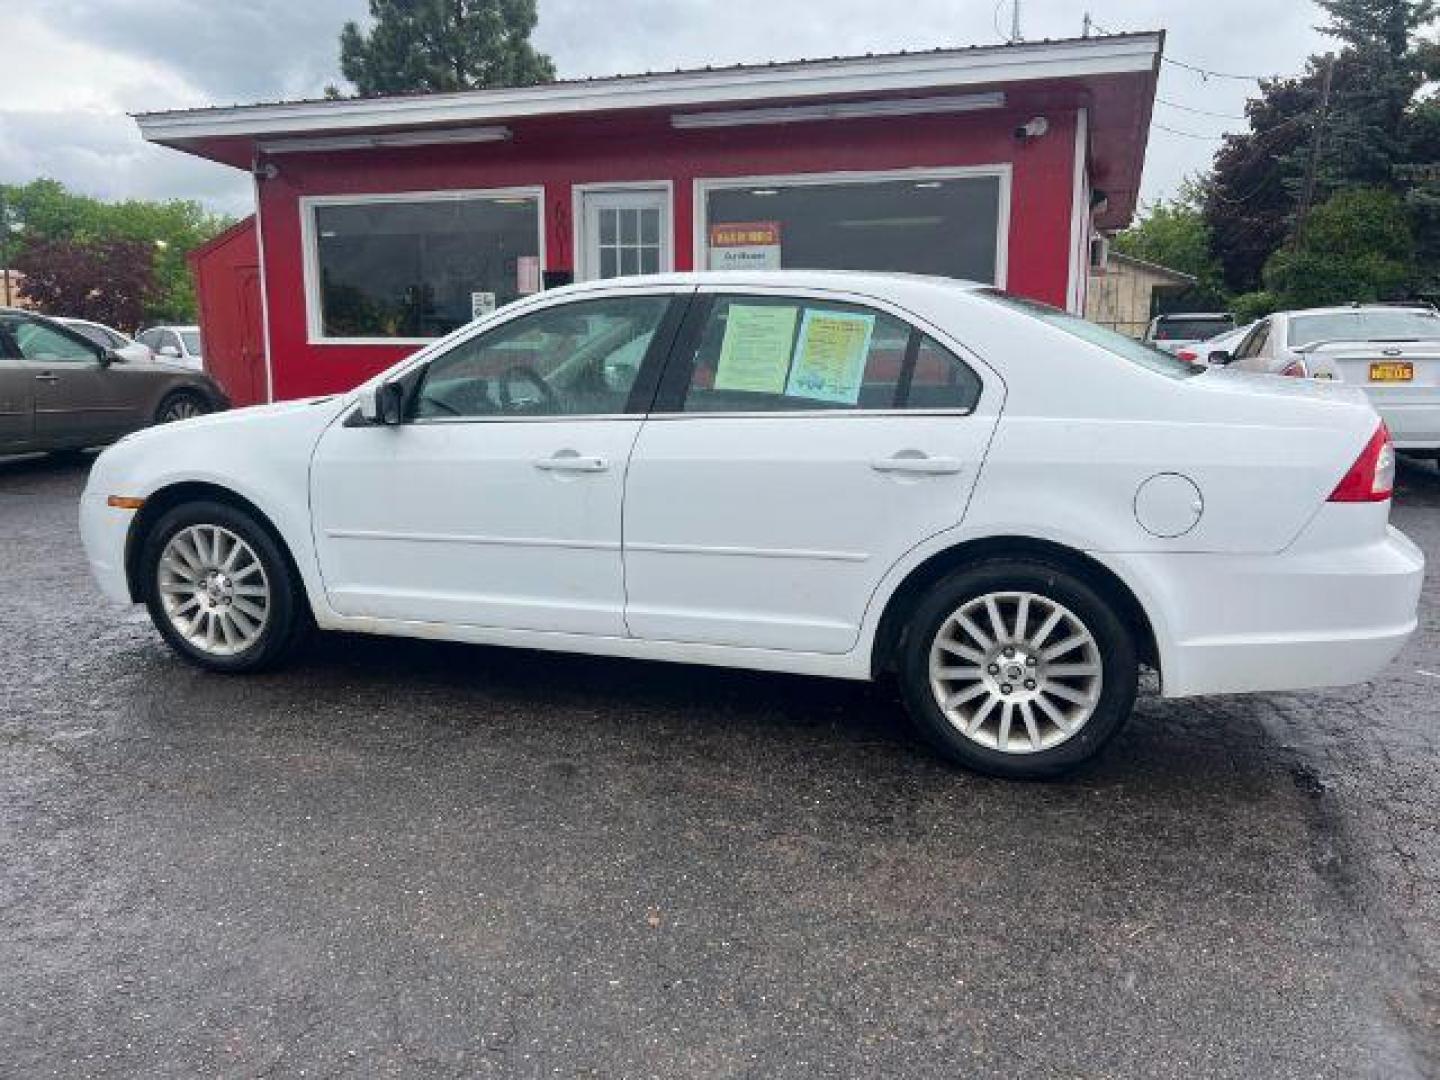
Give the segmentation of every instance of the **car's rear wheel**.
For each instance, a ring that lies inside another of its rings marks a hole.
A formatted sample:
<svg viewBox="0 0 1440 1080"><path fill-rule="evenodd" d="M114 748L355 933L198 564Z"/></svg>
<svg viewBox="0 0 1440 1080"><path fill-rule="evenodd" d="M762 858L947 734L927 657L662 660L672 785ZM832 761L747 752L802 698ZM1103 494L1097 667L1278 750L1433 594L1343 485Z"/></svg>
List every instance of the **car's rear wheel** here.
<svg viewBox="0 0 1440 1080"><path fill-rule="evenodd" d="M277 665L291 654L309 626L308 611L299 581L275 539L245 511L222 503L197 502L180 505L164 514L145 539L141 557L146 604L154 624L170 646L184 658L206 669L225 672L250 672Z"/></svg>
<svg viewBox="0 0 1440 1080"><path fill-rule="evenodd" d="M210 402L198 392L187 390L179 390L166 395L158 407L154 419L155 424L166 424L207 414L213 410Z"/></svg>
<svg viewBox="0 0 1440 1080"><path fill-rule="evenodd" d="M943 579L916 608L901 644L900 676L907 707L922 732L946 757L975 770L1013 778L1053 777L1093 757L1119 731L1132 710L1138 683L1138 660L1134 638L1107 598L1084 580L1057 566L1023 560L994 560L968 567Z"/></svg>

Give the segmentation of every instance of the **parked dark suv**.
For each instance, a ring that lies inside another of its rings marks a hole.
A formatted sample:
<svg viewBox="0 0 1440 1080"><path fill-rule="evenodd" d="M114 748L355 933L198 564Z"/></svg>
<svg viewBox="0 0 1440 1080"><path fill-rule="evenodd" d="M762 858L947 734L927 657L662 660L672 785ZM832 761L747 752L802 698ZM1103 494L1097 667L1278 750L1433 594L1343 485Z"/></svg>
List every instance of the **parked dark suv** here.
<svg viewBox="0 0 1440 1080"><path fill-rule="evenodd" d="M163 360L140 361L127 359L53 320L20 310L0 308L0 453L73 450L107 443L144 426L188 418L228 407L229 403L219 386L206 375Z"/></svg>

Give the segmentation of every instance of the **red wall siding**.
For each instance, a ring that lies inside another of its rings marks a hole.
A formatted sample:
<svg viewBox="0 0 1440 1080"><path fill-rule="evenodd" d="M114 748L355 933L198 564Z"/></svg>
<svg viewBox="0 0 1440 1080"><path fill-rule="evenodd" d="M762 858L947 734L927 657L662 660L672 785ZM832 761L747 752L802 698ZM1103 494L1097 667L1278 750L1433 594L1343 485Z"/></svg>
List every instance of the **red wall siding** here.
<svg viewBox="0 0 1440 1080"><path fill-rule="evenodd" d="M675 269L693 268L692 182L695 178L999 164L1013 165L1008 244L1008 289L1064 307L1068 282L1075 113L1047 108L1051 126L1047 136L1022 145L1011 132L1034 112L1024 109L930 117L673 132L667 115L536 122L516 125L513 142L280 156L278 178L262 182L260 203L275 397L287 398L347 389L415 350L416 346L309 344L307 336L298 198L305 195L371 193L544 185L547 270L574 268L571 184L669 179L674 184Z"/></svg>
<svg viewBox="0 0 1440 1080"><path fill-rule="evenodd" d="M236 407L266 401L267 393L259 286L259 261L254 218L246 218L188 256L195 279L206 369L221 385Z"/></svg>

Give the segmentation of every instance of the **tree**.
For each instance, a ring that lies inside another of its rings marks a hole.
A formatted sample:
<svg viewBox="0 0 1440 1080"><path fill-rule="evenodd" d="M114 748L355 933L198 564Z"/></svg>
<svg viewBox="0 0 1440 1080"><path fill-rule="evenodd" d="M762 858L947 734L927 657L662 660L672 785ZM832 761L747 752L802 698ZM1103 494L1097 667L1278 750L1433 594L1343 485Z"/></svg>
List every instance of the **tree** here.
<svg viewBox="0 0 1440 1080"><path fill-rule="evenodd" d="M1414 272L1414 240L1406 204L1400 196L1384 189L1355 187L1338 192L1311 213L1303 242L1297 250L1286 246L1272 256L1265 268L1266 287L1278 308L1288 309L1402 298L1409 292Z"/></svg>
<svg viewBox="0 0 1440 1080"><path fill-rule="evenodd" d="M554 80L554 65L549 57L534 50L529 39L537 20L535 0L370 0L369 9L375 25L366 33L353 21L345 23L340 37L341 71L362 96L419 92L448 92L498 86L525 86Z"/></svg>
<svg viewBox="0 0 1440 1080"><path fill-rule="evenodd" d="M1129 228L1115 235L1113 241L1115 249L1121 253L1191 275L1196 278L1196 286L1186 293L1185 302L1201 306L1224 306L1226 297L1219 263L1212 252L1211 233L1201 207L1203 196L1201 188L1194 181L1188 180L1182 186L1180 197L1170 201L1160 200L1142 207L1138 221Z"/></svg>
<svg viewBox="0 0 1440 1080"><path fill-rule="evenodd" d="M1309 145L1312 119L1318 107L1320 75L1312 61L1312 70L1302 78L1264 81L1257 96L1246 103L1249 131L1228 135L1215 157L1212 174L1205 190L1203 210L1225 286L1235 293L1259 287L1265 262L1287 236L1304 165L1297 153Z"/></svg>
<svg viewBox="0 0 1440 1080"><path fill-rule="evenodd" d="M24 276L24 294L45 312L89 319L132 331L140 326L157 285L151 249L141 241L122 239L94 240L32 238L28 238L14 259L15 268Z"/></svg>
<svg viewBox="0 0 1440 1080"><path fill-rule="evenodd" d="M1330 18L1320 29L1341 42L1342 50L1335 59L1330 100L1324 116L1316 172L1316 202L1321 202L1337 191L1357 185L1400 191L1408 189L1403 167L1414 159L1408 127L1417 92L1439 71L1436 46L1419 35L1436 18L1436 0L1316 0ZM1229 136L1216 157L1205 209L1227 286L1236 291L1256 289L1269 256L1291 238L1317 124L1322 122L1320 106L1324 61L1312 56L1303 77L1261 81L1260 94L1246 105L1249 131Z"/></svg>
<svg viewBox="0 0 1440 1080"><path fill-rule="evenodd" d="M0 185L0 203L18 227L10 254L17 248L52 241L72 241L88 244L118 240L137 242L145 251L141 259L151 265L155 285L147 291L141 322L191 321L195 310L193 284L186 261L187 253L228 227L232 220L209 213L197 202L178 200L163 202L132 200L110 203L71 192L54 180L41 178L24 185ZM54 314L75 314L57 309Z"/></svg>

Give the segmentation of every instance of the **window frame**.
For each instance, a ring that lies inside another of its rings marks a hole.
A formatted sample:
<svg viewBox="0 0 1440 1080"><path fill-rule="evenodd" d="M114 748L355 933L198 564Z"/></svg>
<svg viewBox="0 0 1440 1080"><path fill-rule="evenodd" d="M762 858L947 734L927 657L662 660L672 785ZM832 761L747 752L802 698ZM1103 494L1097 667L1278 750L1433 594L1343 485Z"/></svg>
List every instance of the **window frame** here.
<svg viewBox="0 0 1440 1080"><path fill-rule="evenodd" d="M613 281L617 278L605 279L598 276L598 268L587 267L585 208L585 199L589 195L663 193L665 205L662 210L661 273L673 273L675 265L676 224L674 189L674 181L668 178L655 180L575 183L571 185L571 236L574 280L578 283L592 281Z"/></svg>
<svg viewBox="0 0 1440 1080"><path fill-rule="evenodd" d="M1256 358L1261 355L1259 351L1253 352L1248 352L1254 342L1263 334L1267 345L1274 328L1272 324L1274 319L1273 315L1258 321L1256 326L1243 338L1232 353L1232 359L1241 360ZM1263 343L1260 347L1264 347Z"/></svg>
<svg viewBox="0 0 1440 1080"><path fill-rule="evenodd" d="M399 345L429 345L448 336L426 337L333 337L324 335L320 290L320 274L316 209L329 206L440 202L525 198L534 200L536 207L537 254L541 277L547 269L545 189L542 184L499 188L433 190L425 191L301 196L298 200L301 234L303 285L305 307L307 346Z"/></svg>
<svg viewBox="0 0 1440 1080"><path fill-rule="evenodd" d="M776 419L785 418L810 420L881 416L896 417L971 416L984 411L984 403L998 377L971 352L946 334L907 311L877 297L819 289L748 286L737 282L733 287L719 284L700 287L688 308L683 325L671 343L649 413L649 420L697 420L731 418ZM710 411L684 411L684 404L693 370L693 359L717 299L792 300L801 305L843 304L886 315L908 327L911 335L906 351L906 368L900 380L909 380L920 340L927 336L967 368L979 383L980 390L973 406L913 409L892 405L885 408L858 408Z"/></svg>
<svg viewBox="0 0 1440 1080"><path fill-rule="evenodd" d="M1008 245L1012 199L1013 168L1010 163L998 162L972 166L924 167L874 171L843 171L746 176L696 177L692 184L692 248L695 266L700 269L709 269L709 215L708 196L711 191L740 189L751 187L797 187L842 184L858 184L904 181L920 182L993 177L998 179L998 195L995 261L995 288L1006 289L1008 280Z"/></svg>
<svg viewBox="0 0 1440 1080"><path fill-rule="evenodd" d="M429 353L385 381L399 382L405 387L405 426L506 423L547 423L642 420L650 414L661 378L695 299L693 287L663 287L609 288L592 294L584 293L556 297L552 302L527 305L502 320L490 321L459 338L444 341L444 349ZM496 415L417 417L412 412L433 363L457 349L468 347L481 337L500 332L521 321L560 309L613 300L641 299L650 297L664 299L666 304L622 411L615 413L532 415Z"/></svg>

